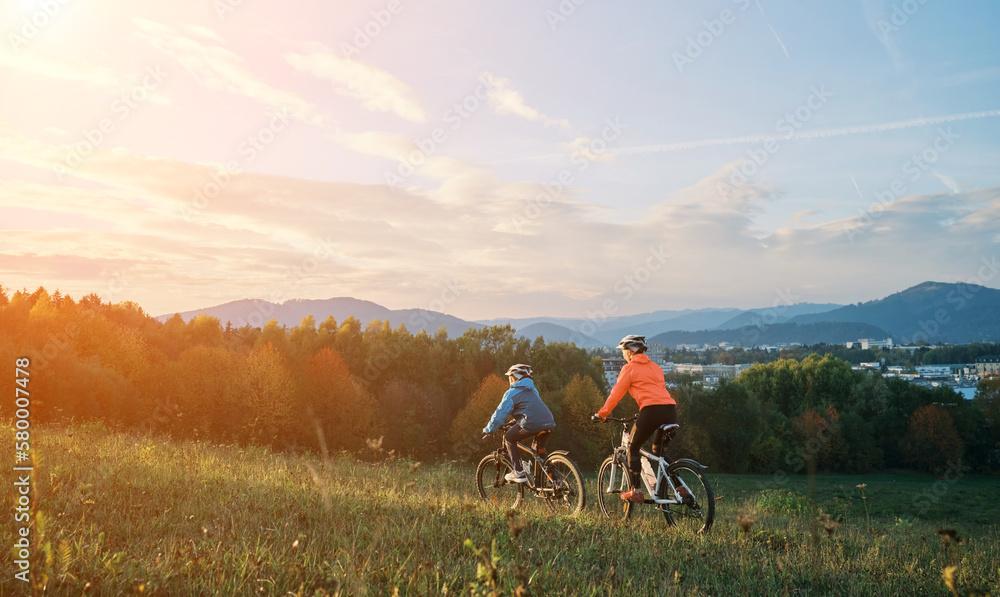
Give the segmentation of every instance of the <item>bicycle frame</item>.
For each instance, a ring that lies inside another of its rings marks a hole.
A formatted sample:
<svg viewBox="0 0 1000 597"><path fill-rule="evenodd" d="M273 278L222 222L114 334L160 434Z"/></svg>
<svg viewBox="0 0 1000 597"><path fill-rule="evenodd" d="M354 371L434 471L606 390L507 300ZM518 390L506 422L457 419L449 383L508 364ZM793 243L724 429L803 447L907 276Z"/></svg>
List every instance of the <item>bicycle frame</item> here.
<svg viewBox="0 0 1000 597"><path fill-rule="evenodd" d="M533 462L532 470L525 485L536 495L541 495L545 493L554 493L552 487L540 487L542 483L542 475L548 459L557 454L567 456L569 452L564 450L546 451L544 460L533 449L518 442L518 446L522 452L522 463ZM513 465L501 432L500 437L500 446L495 452L498 458L502 460L505 465L513 469ZM496 483L509 483L498 471ZM504 431L515 423L508 423L501 427L500 431Z"/></svg>
<svg viewBox="0 0 1000 597"><path fill-rule="evenodd" d="M662 456L658 457L644 448L640 448L640 455L651 464L656 463L656 474L654 483L652 487L644 472L640 471L640 477L648 497L643 503L662 505L680 505L684 503L678 493L678 484L690 493L690 489L682 478L677 477L675 483L668 471L670 466L675 463ZM616 457L611 472L611 479L606 493L613 493L612 488L616 486L623 487L628 487L627 470L627 455L630 444L628 429L628 422L620 421L623 426L622 439L621 443L614 451ZM657 497L656 488L661 487L665 481L670 491L662 493L671 497ZM677 460L693 466L705 471L704 466L692 460L686 459ZM622 476L616 479L616 473Z"/></svg>

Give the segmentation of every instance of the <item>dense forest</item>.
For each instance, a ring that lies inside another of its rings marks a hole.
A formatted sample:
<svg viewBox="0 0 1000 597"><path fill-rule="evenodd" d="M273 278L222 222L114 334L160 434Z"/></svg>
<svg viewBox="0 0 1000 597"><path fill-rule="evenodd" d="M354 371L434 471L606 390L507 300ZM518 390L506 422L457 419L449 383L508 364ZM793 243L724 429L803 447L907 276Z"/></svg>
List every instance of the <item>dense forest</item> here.
<svg viewBox="0 0 1000 597"><path fill-rule="evenodd" d="M78 300L42 289L9 293L0 286L0 361L29 358L31 424L98 420L109 426L222 443L263 444L279 449L356 453L361 457L396 455L422 460L449 459L472 460L495 446L480 439L480 432L508 386L501 373L515 362L531 363L540 393L555 415L558 427L549 445L570 450L581 465L591 469L608 453L613 440L614 427L588 421L608 394L600 359L572 344L518 338L511 326L492 326L449 338L444 328L433 335L390 327L389 322L303 318L299 325L288 329L272 321L259 328L222 326L217 318L201 315L185 323L178 315L161 324L132 302L106 303L93 293ZM1000 380L982 381L974 401L966 401L949 388L924 388L899 379L852 371L849 363L832 353L757 363L737 379L711 390L688 383L672 390L680 408L682 431L670 448L726 472L799 473L814 465L818 471L855 473L902 468L926 471L1000 469ZM0 401L0 418L13 418L16 405L13 399ZM626 399L615 414L634 413L635 403Z"/></svg>

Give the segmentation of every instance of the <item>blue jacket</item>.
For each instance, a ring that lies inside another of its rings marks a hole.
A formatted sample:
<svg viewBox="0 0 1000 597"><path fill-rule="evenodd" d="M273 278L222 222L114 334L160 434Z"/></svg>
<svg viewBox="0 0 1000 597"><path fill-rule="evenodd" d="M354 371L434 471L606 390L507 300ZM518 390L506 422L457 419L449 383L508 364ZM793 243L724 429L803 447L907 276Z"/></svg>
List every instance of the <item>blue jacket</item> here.
<svg viewBox="0 0 1000 597"><path fill-rule="evenodd" d="M542 401L534 386L533 380L526 377L514 383L504 395L484 431L489 434L504 424L511 415L521 419L521 425L524 430L530 432L538 432L555 428L554 419L550 411Z"/></svg>

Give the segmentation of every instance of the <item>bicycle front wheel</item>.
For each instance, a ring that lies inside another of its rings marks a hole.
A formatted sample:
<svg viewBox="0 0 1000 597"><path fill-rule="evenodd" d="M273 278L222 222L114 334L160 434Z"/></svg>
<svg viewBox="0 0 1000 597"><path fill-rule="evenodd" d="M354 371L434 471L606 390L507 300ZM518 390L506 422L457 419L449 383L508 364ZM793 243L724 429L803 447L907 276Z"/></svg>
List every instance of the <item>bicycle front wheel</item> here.
<svg viewBox="0 0 1000 597"><path fill-rule="evenodd" d="M664 517L669 525L682 529L687 529L694 533L708 533L714 521L715 507L714 493L705 475L698 469L686 464L674 464L667 470L683 503L662 505Z"/></svg>
<svg viewBox="0 0 1000 597"><path fill-rule="evenodd" d="M602 513L608 518L616 520L625 520L630 517L634 505L631 501L622 500L620 496L622 492L627 491L629 486L627 470L623 463L617 462L614 458L609 456L600 466L598 476L598 500Z"/></svg>
<svg viewBox="0 0 1000 597"><path fill-rule="evenodd" d="M585 492L582 474L574 462L562 455L553 455L545 462L544 469L542 490L547 505L554 511L567 516L576 516L585 506Z"/></svg>
<svg viewBox="0 0 1000 597"><path fill-rule="evenodd" d="M503 458L497 458L496 454L489 454L480 461L476 473L476 480L477 488L481 498L491 505L502 509L516 509L521 503L525 484L509 482L503 477L512 470L509 464Z"/></svg>

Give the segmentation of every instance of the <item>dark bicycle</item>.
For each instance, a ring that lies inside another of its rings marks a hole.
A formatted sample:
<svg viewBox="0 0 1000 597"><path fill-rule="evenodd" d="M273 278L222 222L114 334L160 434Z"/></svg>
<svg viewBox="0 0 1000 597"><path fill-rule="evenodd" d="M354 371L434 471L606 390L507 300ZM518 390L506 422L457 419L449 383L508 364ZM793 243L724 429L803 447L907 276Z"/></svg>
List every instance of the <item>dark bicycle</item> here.
<svg viewBox="0 0 1000 597"><path fill-rule="evenodd" d="M646 495L653 496L640 503L653 505L662 512L668 524L679 527L688 528L697 533L707 533L713 524L715 512L715 501L713 491L705 474L706 467L691 459L681 458L674 461L642 449L642 471L640 475L646 490ZM625 520L631 516L635 503L621 499L619 495L629 489L628 469L629 427L636 419L635 415L626 419L607 417L604 421L621 423L623 428L620 445L614 448L612 455L606 458L600 467L598 475L598 499L602 511L608 518ZM661 445L663 451L680 427L677 423L660 426L656 433L662 435Z"/></svg>
<svg viewBox="0 0 1000 597"><path fill-rule="evenodd" d="M482 499L499 507L515 509L521 504L527 491L542 500L553 511L573 517L585 507L585 495L583 478L577 465L568 458L568 452L561 450L552 451L541 456L534 450L519 443L524 470L528 478L527 483L514 483L506 480L505 475L514 470L509 454L503 440L503 433L518 422L512 419L498 430L500 437L500 446L481 460L476 471L477 488Z"/></svg>

